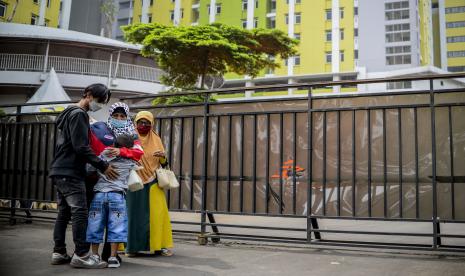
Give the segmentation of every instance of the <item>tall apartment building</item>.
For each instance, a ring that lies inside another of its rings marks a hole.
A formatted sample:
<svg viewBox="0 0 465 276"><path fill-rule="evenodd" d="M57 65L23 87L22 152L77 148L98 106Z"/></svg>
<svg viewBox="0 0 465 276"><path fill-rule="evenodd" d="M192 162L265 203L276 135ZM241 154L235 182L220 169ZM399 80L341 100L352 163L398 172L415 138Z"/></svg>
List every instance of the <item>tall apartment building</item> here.
<svg viewBox="0 0 465 276"><path fill-rule="evenodd" d="M434 0L432 6L433 10L435 42L435 65L451 72L465 72L465 1L461 0Z"/></svg>
<svg viewBox="0 0 465 276"><path fill-rule="evenodd" d="M323 79L332 79L349 78L358 72L378 72L430 65L435 63L433 31L434 20L431 0L278 0L134 0L132 22L153 22L186 26L219 22L245 28L276 28L301 41L298 47L299 55L281 62L282 66L274 71L265 70L260 77L287 79L289 83L304 80L303 76L318 75ZM452 7L458 6L458 11L462 9L459 4L462 0L438 0L446 2L446 11L450 12ZM248 79L228 73L227 79L236 79L238 84L246 84ZM461 36L458 32L455 38L447 38L447 41L455 41L456 48L465 48L460 44ZM456 50L451 55L462 55L461 50Z"/></svg>
<svg viewBox="0 0 465 276"><path fill-rule="evenodd" d="M7 22L37 25L55 27L59 27L60 7L60 0L25 0L21 1L11 0L0 0L0 22Z"/></svg>

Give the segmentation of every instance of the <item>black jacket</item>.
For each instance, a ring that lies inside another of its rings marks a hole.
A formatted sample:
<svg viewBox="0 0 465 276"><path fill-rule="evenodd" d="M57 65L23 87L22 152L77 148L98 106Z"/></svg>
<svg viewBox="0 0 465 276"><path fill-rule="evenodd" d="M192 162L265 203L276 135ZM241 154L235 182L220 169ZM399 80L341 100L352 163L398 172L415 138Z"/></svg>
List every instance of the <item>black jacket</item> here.
<svg viewBox="0 0 465 276"><path fill-rule="evenodd" d="M65 176L72 177L84 180L86 173L86 163L89 163L104 173L108 166L106 162L98 158L89 146L89 118L87 112L76 106L69 106L59 115L56 121L57 132L56 137L56 145L54 157L51 166L50 176Z"/></svg>

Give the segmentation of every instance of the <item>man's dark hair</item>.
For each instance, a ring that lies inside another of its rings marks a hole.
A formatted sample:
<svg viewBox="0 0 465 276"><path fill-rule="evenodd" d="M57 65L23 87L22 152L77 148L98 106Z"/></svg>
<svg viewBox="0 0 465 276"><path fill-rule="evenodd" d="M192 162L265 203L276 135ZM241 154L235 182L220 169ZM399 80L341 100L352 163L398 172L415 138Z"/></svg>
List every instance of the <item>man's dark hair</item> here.
<svg viewBox="0 0 465 276"><path fill-rule="evenodd" d="M134 145L134 140L132 136L128 134L122 134L116 137L115 147L117 148L121 148L123 147L128 148L132 148Z"/></svg>
<svg viewBox="0 0 465 276"><path fill-rule="evenodd" d="M100 83L95 83L97 84L92 84L88 86L84 89L83 97L85 97L89 94L98 99L98 102L106 104L110 100L111 96L111 91L105 85Z"/></svg>

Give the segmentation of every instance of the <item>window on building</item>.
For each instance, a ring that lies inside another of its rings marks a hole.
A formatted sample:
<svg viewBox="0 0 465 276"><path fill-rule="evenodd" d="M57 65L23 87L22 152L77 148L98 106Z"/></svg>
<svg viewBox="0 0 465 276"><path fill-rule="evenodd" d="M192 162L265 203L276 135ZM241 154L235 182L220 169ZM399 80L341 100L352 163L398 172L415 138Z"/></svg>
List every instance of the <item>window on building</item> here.
<svg viewBox="0 0 465 276"><path fill-rule="evenodd" d="M50 7L51 5L51 0L47 0L47 7Z"/></svg>
<svg viewBox="0 0 465 276"><path fill-rule="evenodd" d="M32 13L31 20L31 25L37 25L38 23L39 17L37 15L33 14Z"/></svg>
<svg viewBox="0 0 465 276"><path fill-rule="evenodd" d="M406 24L397 24L387 25L385 26L385 30L386 32L390 32L403 31L410 30L410 24L408 23L404 23Z"/></svg>
<svg viewBox="0 0 465 276"><path fill-rule="evenodd" d="M294 0L295 5L296 4L300 4L301 2L301 0ZM289 0L286 0L286 3L289 4Z"/></svg>
<svg viewBox="0 0 465 276"><path fill-rule="evenodd" d="M247 20L243 20L245 19L241 20L242 26L245 30L247 27Z"/></svg>
<svg viewBox="0 0 465 276"><path fill-rule="evenodd" d="M154 0L150 0L150 6L153 6L154 2Z"/></svg>
<svg viewBox="0 0 465 276"><path fill-rule="evenodd" d="M465 6L458 6L456 7L450 7L445 9L445 13L447 14L454 13L464 13L465 11Z"/></svg>
<svg viewBox="0 0 465 276"><path fill-rule="evenodd" d="M301 34L299 33L294 33L294 37L295 39L300 41L301 37Z"/></svg>
<svg viewBox="0 0 465 276"><path fill-rule="evenodd" d="M344 54L344 51L340 51L340 61L343 62L344 62L344 56L345 58Z"/></svg>
<svg viewBox="0 0 465 276"><path fill-rule="evenodd" d="M270 0L268 4L268 12L276 12L276 0Z"/></svg>
<svg viewBox="0 0 465 276"><path fill-rule="evenodd" d="M385 3L385 10L393 10L409 8L409 1L399 1L397 2L393 2Z"/></svg>
<svg viewBox="0 0 465 276"><path fill-rule="evenodd" d="M294 58L294 64L295 66L299 66L301 62L300 55L296 56Z"/></svg>
<svg viewBox="0 0 465 276"><path fill-rule="evenodd" d="M174 18L174 12L172 9L170 12L170 20L173 21L174 21L175 16Z"/></svg>
<svg viewBox="0 0 465 276"><path fill-rule="evenodd" d="M216 4L216 14L220 14L221 12L221 4Z"/></svg>
<svg viewBox="0 0 465 276"><path fill-rule="evenodd" d="M255 8L258 8L258 0L255 0Z"/></svg>
<svg viewBox="0 0 465 276"><path fill-rule="evenodd" d="M449 72L465 72L465 66L449 66L448 69Z"/></svg>
<svg viewBox="0 0 465 276"><path fill-rule="evenodd" d="M401 82L390 82L386 84L388 90L405 89L411 89L412 87L412 82L410 81L403 81Z"/></svg>
<svg viewBox="0 0 465 276"><path fill-rule="evenodd" d="M407 53L411 53L411 46L393 46L391 47L386 47L386 54L392 54Z"/></svg>
<svg viewBox="0 0 465 276"><path fill-rule="evenodd" d="M148 23L152 23L152 14L148 14Z"/></svg>
<svg viewBox="0 0 465 276"><path fill-rule="evenodd" d="M258 28L258 18L254 18L254 28Z"/></svg>
<svg viewBox="0 0 465 276"><path fill-rule="evenodd" d="M330 30L328 30L325 32L326 36L326 41L332 41L332 31Z"/></svg>
<svg viewBox="0 0 465 276"><path fill-rule="evenodd" d="M354 36L357 37L359 36L358 32L358 28L355 28L354 31Z"/></svg>
<svg viewBox="0 0 465 276"><path fill-rule="evenodd" d="M6 14L7 4L5 2L1 2L0 0L0 17L4 17Z"/></svg>
<svg viewBox="0 0 465 276"><path fill-rule="evenodd" d="M126 1L128 2L120 2L119 4L119 8L122 9L126 9L130 8L130 1Z"/></svg>
<svg viewBox="0 0 465 276"><path fill-rule="evenodd" d="M354 50L354 59L358 59L359 55L359 51L358 50Z"/></svg>
<svg viewBox="0 0 465 276"><path fill-rule="evenodd" d="M34 5L35 4L38 4L39 2L39 0L33 0Z"/></svg>
<svg viewBox="0 0 465 276"><path fill-rule="evenodd" d="M385 12L385 19L388 20L393 20L408 19L409 17L409 11L407 8L406 10L402 10L390 11Z"/></svg>
<svg viewBox="0 0 465 276"><path fill-rule="evenodd" d="M344 17L344 8L340 8L340 18L343 19Z"/></svg>
<svg viewBox="0 0 465 276"><path fill-rule="evenodd" d="M406 32L402 32L388 33L385 35L387 44L388 43L397 42L401 42L410 41L410 32L408 31Z"/></svg>
<svg viewBox="0 0 465 276"><path fill-rule="evenodd" d="M354 7L354 15L358 15L358 7Z"/></svg>
<svg viewBox="0 0 465 276"><path fill-rule="evenodd" d="M447 41L448 43L452 43L465 42L465 36L453 36L451 37L447 37Z"/></svg>
<svg viewBox="0 0 465 276"><path fill-rule="evenodd" d="M344 40L344 29L341 29L340 32L340 40Z"/></svg>
<svg viewBox="0 0 465 276"><path fill-rule="evenodd" d="M411 55L396 55L394 56L386 56L386 65L398 65L407 64L411 64Z"/></svg>
<svg viewBox="0 0 465 276"><path fill-rule="evenodd" d="M285 14L285 24L288 25L289 23L289 15L287 14Z"/></svg>
<svg viewBox="0 0 465 276"><path fill-rule="evenodd" d="M447 54L448 57L451 58L465 57L465 51L448 51Z"/></svg>
<svg viewBox="0 0 465 276"><path fill-rule="evenodd" d="M440 6L439 5L438 3L432 3L431 6L432 4L432 9L436 9Z"/></svg>
<svg viewBox="0 0 465 276"><path fill-rule="evenodd" d="M332 11L331 9L327 9L325 12L325 16L326 20L331 20L332 18Z"/></svg>
<svg viewBox="0 0 465 276"><path fill-rule="evenodd" d="M326 63L331 63L332 61L332 53L330 52L326 52L325 55L326 59Z"/></svg>
<svg viewBox="0 0 465 276"><path fill-rule="evenodd" d="M301 22L301 13L295 13L295 24L300 24Z"/></svg>
<svg viewBox="0 0 465 276"><path fill-rule="evenodd" d="M243 0L242 3L242 10L247 10L248 0Z"/></svg>
<svg viewBox="0 0 465 276"><path fill-rule="evenodd" d="M276 28L276 21L275 17L270 17L268 18L267 19L267 28L272 29Z"/></svg>
<svg viewBox="0 0 465 276"><path fill-rule="evenodd" d="M197 23L199 20L199 10L197 9L193 9L192 12L192 21L193 23Z"/></svg>
<svg viewBox="0 0 465 276"><path fill-rule="evenodd" d="M447 22L446 24L446 28L460 28L465 27L465 21L457 21L455 22Z"/></svg>
<svg viewBox="0 0 465 276"><path fill-rule="evenodd" d="M46 19L44 21L44 26L49 26L50 22L50 20Z"/></svg>

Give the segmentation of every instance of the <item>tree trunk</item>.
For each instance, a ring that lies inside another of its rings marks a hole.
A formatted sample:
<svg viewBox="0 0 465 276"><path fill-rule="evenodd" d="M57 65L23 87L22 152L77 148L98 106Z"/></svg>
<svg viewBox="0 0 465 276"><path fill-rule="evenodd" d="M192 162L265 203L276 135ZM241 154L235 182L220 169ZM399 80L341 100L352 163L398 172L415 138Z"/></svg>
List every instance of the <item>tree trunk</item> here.
<svg viewBox="0 0 465 276"><path fill-rule="evenodd" d="M201 77L200 89L203 89L204 87L205 77L208 63L208 59L209 53L208 50L205 55L203 65Z"/></svg>
<svg viewBox="0 0 465 276"><path fill-rule="evenodd" d="M16 12L17 7L19 3L19 0L16 0L16 1L13 7L12 14L8 17L6 21L9 22L11 22L12 21L14 16Z"/></svg>

